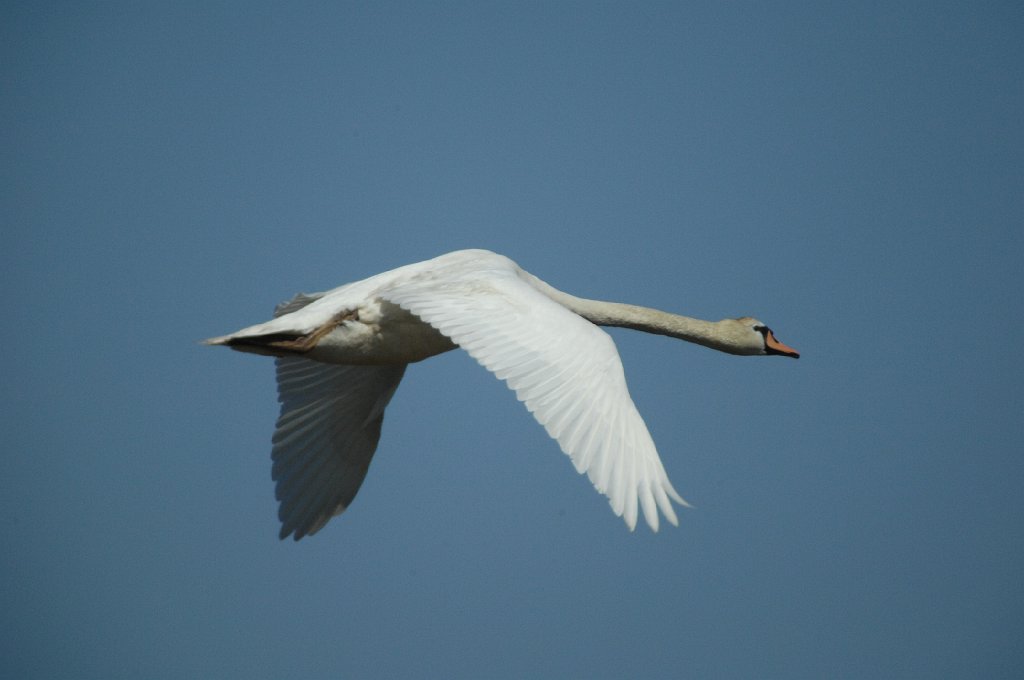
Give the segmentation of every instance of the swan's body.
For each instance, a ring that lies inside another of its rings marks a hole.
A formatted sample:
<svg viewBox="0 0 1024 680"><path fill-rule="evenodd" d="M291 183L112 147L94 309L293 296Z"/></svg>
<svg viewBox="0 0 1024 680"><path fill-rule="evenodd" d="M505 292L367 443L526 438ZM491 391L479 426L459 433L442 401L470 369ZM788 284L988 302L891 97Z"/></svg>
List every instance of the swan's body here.
<svg viewBox="0 0 1024 680"><path fill-rule="evenodd" d="M800 356L776 340L768 328L751 318L708 322L641 307L576 298L555 289L525 271L507 258L484 250L464 250L405 266L316 295L300 295L277 308L274 320L205 342L276 357L281 412L273 439L273 469L283 537L311 535L350 504L362 482L379 439L384 410L409 364L460 346L508 385L575 463L633 530L640 507L650 528L658 530L658 508L673 525L678 523L671 501L686 505L669 481L650 436L629 395L620 360L611 338L596 325L623 326L679 338L733 354Z"/></svg>

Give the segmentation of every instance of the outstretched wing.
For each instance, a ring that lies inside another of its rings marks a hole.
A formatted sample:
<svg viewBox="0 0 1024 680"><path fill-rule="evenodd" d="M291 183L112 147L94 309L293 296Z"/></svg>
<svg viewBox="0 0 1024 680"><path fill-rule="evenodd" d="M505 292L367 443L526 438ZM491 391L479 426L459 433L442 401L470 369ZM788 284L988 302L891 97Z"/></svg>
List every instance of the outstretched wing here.
<svg viewBox="0 0 1024 680"><path fill-rule="evenodd" d="M355 497L364 479L379 440L384 412L404 373L405 365L379 366L352 366L320 363L297 356L276 358L277 385L281 410L273 437L272 476L276 484L275 495L279 503L280 535L282 539L293 533L295 540L317 532L330 519L344 511ZM275 308L275 318L294 312L321 298L323 293L310 295L300 294Z"/></svg>
<svg viewBox="0 0 1024 680"><path fill-rule="evenodd" d="M316 532L330 519L344 511L353 500L364 479L379 440L384 412L404 373L405 365L375 366L350 366L320 363L299 357L276 358L278 388L281 410L273 437L273 478L276 483L275 496L280 503L278 515L282 523L280 538L293 534L296 540Z"/></svg>
<svg viewBox="0 0 1024 680"><path fill-rule="evenodd" d="M639 505L649 526L656 531L660 522L657 507L673 525L678 523L670 498L685 505L669 481L649 433L629 395L620 359L611 337L595 325L558 304L518 276L510 260L509 266L449 272L444 277L418 277L381 290L378 295L410 311L462 347L487 369L506 382L582 473L586 473L598 491L607 496L614 512L623 517L631 530L635 527Z"/></svg>

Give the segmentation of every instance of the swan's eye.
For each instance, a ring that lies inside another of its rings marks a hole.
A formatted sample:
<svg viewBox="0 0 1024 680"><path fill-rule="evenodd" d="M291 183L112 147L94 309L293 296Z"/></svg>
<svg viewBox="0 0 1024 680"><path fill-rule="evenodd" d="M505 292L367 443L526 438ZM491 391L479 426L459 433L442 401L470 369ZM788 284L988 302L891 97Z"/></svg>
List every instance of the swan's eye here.
<svg viewBox="0 0 1024 680"><path fill-rule="evenodd" d="M753 327L753 330L762 334L762 335L766 335L766 333L770 331L769 330L766 326L762 325L758 325Z"/></svg>

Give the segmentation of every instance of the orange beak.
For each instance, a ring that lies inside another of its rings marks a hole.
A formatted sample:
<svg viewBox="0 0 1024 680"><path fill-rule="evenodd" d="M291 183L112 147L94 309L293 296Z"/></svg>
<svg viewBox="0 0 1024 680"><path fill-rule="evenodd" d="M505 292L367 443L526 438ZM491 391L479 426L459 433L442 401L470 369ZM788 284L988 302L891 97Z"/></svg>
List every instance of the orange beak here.
<svg viewBox="0 0 1024 680"><path fill-rule="evenodd" d="M769 354L778 354L798 359L800 355L798 351L782 343L775 338L772 332L769 329L765 334L765 344Z"/></svg>

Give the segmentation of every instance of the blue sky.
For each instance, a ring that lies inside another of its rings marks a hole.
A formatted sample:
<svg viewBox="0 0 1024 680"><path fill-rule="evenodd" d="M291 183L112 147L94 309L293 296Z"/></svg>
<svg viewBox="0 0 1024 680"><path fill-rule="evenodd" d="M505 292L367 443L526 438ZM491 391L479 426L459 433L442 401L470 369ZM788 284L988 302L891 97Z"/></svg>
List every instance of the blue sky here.
<svg viewBox="0 0 1024 680"><path fill-rule="evenodd" d="M6 439L1 506L0 677L267 677L1021 677L1024 624L1022 481L1021 257L1024 253L1024 11L1015 3L206 3L6 3L0 13L0 249L6 359L0 394ZM731 357L664 338L613 329L631 387L675 486L693 505L676 528L630 533L502 384L459 351L411 367L389 410L376 459L355 504L314 538L279 543L268 448L277 408L271 361L200 346L196 341L267 319L276 302L467 246L500 251L562 290L708 318L754 314L803 355L799 361Z"/></svg>

